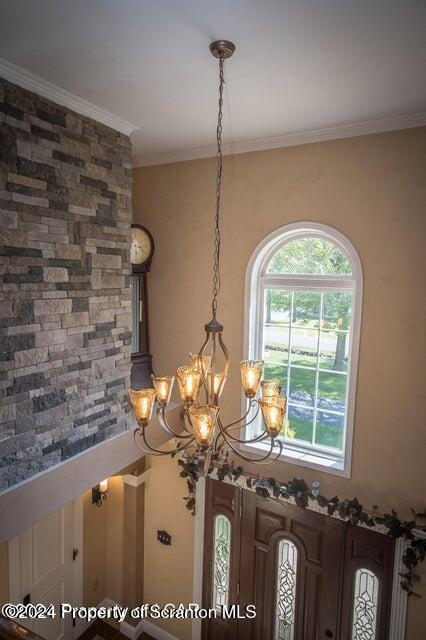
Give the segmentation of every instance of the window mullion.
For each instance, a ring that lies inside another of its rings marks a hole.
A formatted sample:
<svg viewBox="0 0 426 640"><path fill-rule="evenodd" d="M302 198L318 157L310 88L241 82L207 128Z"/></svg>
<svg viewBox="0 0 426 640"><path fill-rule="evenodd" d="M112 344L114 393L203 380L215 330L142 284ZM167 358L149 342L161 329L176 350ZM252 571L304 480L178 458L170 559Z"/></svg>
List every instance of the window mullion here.
<svg viewBox="0 0 426 640"><path fill-rule="evenodd" d="M316 278L306 278L302 276L282 276L279 274L268 274L260 277L260 283L269 288L288 288L312 290L328 290L333 291L338 290L343 291L351 291L355 289L355 280L328 278L324 276Z"/></svg>
<svg viewBox="0 0 426 640"><path fill-rule="evenodd" d="M315 377L315 395L314 399L313 422L312 445L314 445L316 438L317 411L318 397L319 375L319 361L321 333L322 324L323 308L323 299L325 293L321 292L320 300L319 323L317 346L316 372Z"/></svg>
<svg viewBox="0 0 426 640"><path fill-rule="evenodd" d="M290 373L291 351L291 347L292 327L293 319L294 297L294 292L292 289L291 294L290 316L289 331L289 339L288 352L287 375L287 383L286 392L287 398L289 398L290 382Z"/></svg>
<svg viewBox="0 0 426 640"><path fill-rule="evenodd" d="M255 351L253 355L254 359L263 359L265 351L265 307L267 291L266 287L259 283L259 289L258 298L262 304L258 304L257 313L257 323L258 331L256 336ZM248 435L251 438L259 433L261 429L261 416L259 415L255 421L248 428L250 431ZM248 407L248 402L245 406Z"/></svg>
<svg viewBox="0 0 426 640"><path fill-rule="evenodd" d="M267 290L264 286L260 285L261 296L260 294L261 305L259 305L258 316L258 326L260 329L257 339L255 350L254 358L262 359L265 348L265 335L264 326L265 318L264 311L266 299L266 294Z"/></svg>

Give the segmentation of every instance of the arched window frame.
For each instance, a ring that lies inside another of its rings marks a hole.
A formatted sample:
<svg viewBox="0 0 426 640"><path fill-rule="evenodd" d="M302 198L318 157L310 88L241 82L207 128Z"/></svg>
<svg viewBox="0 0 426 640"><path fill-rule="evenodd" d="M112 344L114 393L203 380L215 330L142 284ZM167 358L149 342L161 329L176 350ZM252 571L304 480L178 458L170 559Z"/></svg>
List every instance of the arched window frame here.
<svg viewBox="0 0 426 640"><path fill-rule="evenodd" d="M263 288L271 283L303 289L308 287L314 290L336 289L340 290L349 289L353 294L353 306L351 315L347 391L347 403L343 455L331 455L314 453L308 446L285 446L281 457L284 461L350 478L352 451L358 359L361 323L363 288L363 278L361 262L355 247L343 234L331 227L313 222L301 222L284 226L269 234L256 248L251 257L246 271L243 357L253 359L262 358L263 296ZM321 239L331 242L337 246L347 255L352 267L352 277L312 274L308 276L284 274L266 273L267 267L274 253L283 245L293 240L307 236ZM253 444L242 447L253 452L258 451L261 445ZM243 396L242 405L245 411L246 401ZM252 436L251 431L245 436Z"/></svg>

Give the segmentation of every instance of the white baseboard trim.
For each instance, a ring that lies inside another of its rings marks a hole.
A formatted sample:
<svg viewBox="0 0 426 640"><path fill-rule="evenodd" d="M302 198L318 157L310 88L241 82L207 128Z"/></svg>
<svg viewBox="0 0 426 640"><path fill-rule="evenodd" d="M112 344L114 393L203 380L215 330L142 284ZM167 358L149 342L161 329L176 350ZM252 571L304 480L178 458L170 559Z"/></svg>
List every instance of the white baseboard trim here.
<svg viewBox="0 0 426 640"><path fill-rule="evenodd" d="M124 635L131 640L137 640L141 634L144 630L144 621L140 620L136 626L134 626L124 621L120 623L120 632Z"/></svg>
<svg viewBox="0 0 426 640"><path fill-rule="evenodd" d="M157 625L147 620L142 620L142 627L145 632L157 640L180 640L178 637L168 632Z"/></svg>

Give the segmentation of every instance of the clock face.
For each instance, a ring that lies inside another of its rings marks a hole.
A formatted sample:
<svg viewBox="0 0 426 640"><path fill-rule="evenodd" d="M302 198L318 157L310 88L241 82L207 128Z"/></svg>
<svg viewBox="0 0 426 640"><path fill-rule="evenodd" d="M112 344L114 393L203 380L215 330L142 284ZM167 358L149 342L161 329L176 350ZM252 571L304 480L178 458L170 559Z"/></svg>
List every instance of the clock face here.
<svg viewBox="0 0 426 640"><path fill-rule="evenodd" d="M144 263L149 257L151 253L152 248L152 244L151 240L149 236L144 229L137 227L132 227L132 238L130 258L132 264L136 265L140 265Z"/></svg>

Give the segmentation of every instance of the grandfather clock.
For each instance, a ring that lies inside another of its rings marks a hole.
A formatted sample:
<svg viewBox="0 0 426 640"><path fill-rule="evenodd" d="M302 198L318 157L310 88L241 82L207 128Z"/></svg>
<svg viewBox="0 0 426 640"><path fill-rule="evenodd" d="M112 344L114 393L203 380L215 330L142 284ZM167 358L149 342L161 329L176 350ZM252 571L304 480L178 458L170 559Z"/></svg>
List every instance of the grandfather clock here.
<svg viewBox="0 0 426 640"><path fill-rule="evenodd" d="M154 248L154 242L151 234L144 226L137 224L132 224L131 262L132 266L131 284L132 300L132 350L131 359L132 363L131 376L131 388L136 389L151 387L152 359L150 352L147 275L150 271Z"/></svg>

